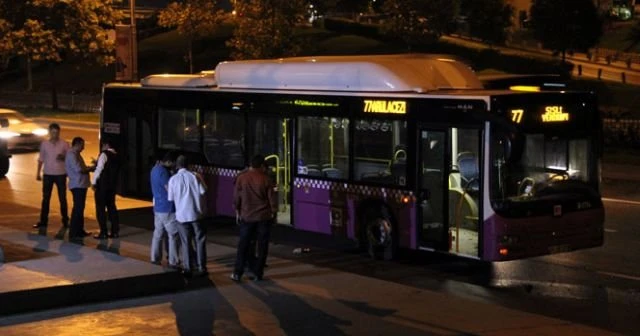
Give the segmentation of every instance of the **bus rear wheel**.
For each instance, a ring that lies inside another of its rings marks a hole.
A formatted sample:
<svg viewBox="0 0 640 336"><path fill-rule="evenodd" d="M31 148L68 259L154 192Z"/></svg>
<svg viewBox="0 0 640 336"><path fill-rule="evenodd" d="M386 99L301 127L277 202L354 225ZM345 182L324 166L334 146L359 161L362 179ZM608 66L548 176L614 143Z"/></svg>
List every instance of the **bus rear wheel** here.
<svg viewBox="0 0 640 336"><path fill-rule="evenodd" d="M366 249L369 255L374 259L390 260L396 258L397 240L397 232L390 217L384 214L384 211L377 211L375 212L369 211L365 214L364 223L363 239L366 245Z"/></svg>

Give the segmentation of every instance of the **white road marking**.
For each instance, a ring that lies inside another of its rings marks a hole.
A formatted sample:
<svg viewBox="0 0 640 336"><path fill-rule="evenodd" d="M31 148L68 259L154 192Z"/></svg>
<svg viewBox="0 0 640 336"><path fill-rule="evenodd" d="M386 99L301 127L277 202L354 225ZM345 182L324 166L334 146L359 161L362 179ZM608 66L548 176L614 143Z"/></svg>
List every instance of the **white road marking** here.
<svg viewBox="0 0 640 336"><path fill-rule="evenodd" d="M623 274L611 272L597 271L597 273L607 275L609 276L622 278L640 281L640 277Z"/></svg>
<svg viewBox="0 0 640 336"><path fill-rule="evenodd" d="M605 228L604 231L610 233L614 233L618 232L618 230L610 229Z"/></svg>
<svg viewBox="0 0 640 336"><path fill-rule="evenodd" d="M633 201L621 199L609 198L602 198L603 201L605 201L619 203L636 205L640 205L640 201Z"/></svg>

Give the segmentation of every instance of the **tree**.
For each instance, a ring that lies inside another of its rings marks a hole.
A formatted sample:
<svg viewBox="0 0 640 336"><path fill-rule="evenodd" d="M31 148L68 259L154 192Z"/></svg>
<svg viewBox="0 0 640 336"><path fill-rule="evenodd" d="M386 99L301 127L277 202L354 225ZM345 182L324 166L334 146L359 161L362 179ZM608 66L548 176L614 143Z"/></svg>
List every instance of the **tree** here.
<svg viewBox="0 0 640 336"><path fill-rule="evenodd" d="M115 59L114 51L115 41L108 39L108 29L113 28L122 16L113 7L115 0L38 0L24 1L0 0L0 9L4 9L1 13L6 21L10 22L12 27L8 37L13 45L13 54L25 57L29 68L32 60L44 61L49 64L52 95L52 109L58 109L55 73L55 65L67 60L106 65L113 63Z"/></svg>
<svg viewBox="0 0 640 336"><path fill-rule="evenodd" d="M561 52L563 63L567 51L578 51L587 52L589 48L593 47L597 44L603 33L602 21L592 0L575 0L569 1L547 0L534 0L531 7L531 26L534 32L536 39L541 42L544 48L549 49L555 52Z"/></svg>
<svg viewBox="0 0 640 336"><path fill-rule="evenodd" d="M9 37L11 26L7 21L0 18L0 70L6 67L13 49L13 45L11 40ZM0 17L2 16L0 13Z"/></svg>
<svg viewBox="0 0 640 336"><path fill-rule="evenodd" d="M233 20L236 25L232 38L226 43L232 50L232 59L253 59L281 57L298 55L302 49L302 41L294 35L294 29L303 22L307 7L305 1L301 0L247 0L236 3L236 15Z"/></svg>
<svg viewBox="0 0 640 336"><path fill-rule="evenodd" d="M383 6L384 12L390 16L383 27L383 32L387 35L391 37L400 39L406 43L409 49L413 46L437 40L442 35L451 31L453 27L454 16L457 10L457 2L450 0L386 0Z"/></svg>
<svg viewBox="0 0 640 336"><path fill-rule="evenodd" d="M178 34L183 35L187 37L187 58L189 66L189 72L193 74L193 42L209 35L219 28L220 24L224 22L226 15L221 9L216 9L216 0L187 0L181 3L175 2L171 3L158 14L158 24L163 27L172 28L176 28Z"/></svg>
<svg viewBox="0 0 640 336"><path fill-rule="evenodd" d="M468 17L467 19L470 31L472 36L476 37L489 44L503 44L507 38L507 30L512 24L512 18L514 11L513 7L505 2L505 0L476 0L467 2Z"/></svg>

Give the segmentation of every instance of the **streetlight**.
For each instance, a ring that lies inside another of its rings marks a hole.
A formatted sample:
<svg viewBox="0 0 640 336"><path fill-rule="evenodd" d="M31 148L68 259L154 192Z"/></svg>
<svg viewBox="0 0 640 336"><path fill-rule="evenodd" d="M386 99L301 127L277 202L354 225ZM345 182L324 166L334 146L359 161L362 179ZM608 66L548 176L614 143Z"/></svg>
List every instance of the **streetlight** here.
<svg viewBox="0 0 640 336"><path fill-rule="evenodd" d="M130 46L131 44L131 64L132 70L131 74L132 76L131 81L138 81L137 54L137 34L136 30L135 7L135 0L129 0L130 8L130 22L131 28L130 26L131 41Z"/></svg>

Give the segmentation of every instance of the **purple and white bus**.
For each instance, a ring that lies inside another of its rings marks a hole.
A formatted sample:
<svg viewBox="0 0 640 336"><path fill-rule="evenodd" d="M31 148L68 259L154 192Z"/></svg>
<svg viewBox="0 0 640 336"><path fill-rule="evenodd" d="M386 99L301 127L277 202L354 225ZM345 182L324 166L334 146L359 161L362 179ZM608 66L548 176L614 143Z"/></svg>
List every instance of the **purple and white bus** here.
<svg viewBox="0 0 640 336"><path fill-rule="evenodd" d="M175 149L189 155L194 169L204 174L209 187L207 208L212 216L235 216L231 198L234 179L255 153L266 155L271 176L278 185L280 206L276 223L300 230L350 239L375 257L392 258L399 248L435 251L488 261L502 261L599 246L603 244L604 211L599 192L602 133L595 97L585 92L522 90L486 90L468 66L444 55L407 54L400 55L304 57L219 63L214 70L192 75L151 75L134 84L114 83L104 86L100 137L113 139L127 159L118 190L123 196L150 197L148 174L156 154Z"/></svg>

